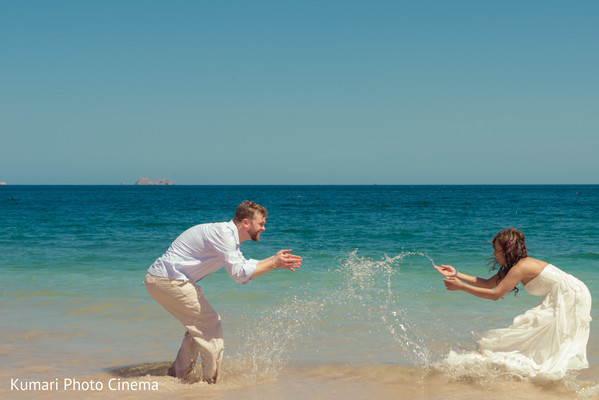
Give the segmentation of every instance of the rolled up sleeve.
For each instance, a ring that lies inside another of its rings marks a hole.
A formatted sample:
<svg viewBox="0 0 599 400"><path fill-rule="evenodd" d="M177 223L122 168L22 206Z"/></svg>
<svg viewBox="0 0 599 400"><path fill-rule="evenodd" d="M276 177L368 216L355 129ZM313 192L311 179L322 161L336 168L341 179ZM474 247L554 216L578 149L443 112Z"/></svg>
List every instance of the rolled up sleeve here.
<svg viewBox="0 0 599 400"><path fill-rule="evenodd" d="M258 260L250 259L245 259L242 253L239 249L234 233L224 230L213 235L210 241L212 246L218 254L219 259L221 260L225 268L233 280L244 284L248 283L257 266Z"/></svg>

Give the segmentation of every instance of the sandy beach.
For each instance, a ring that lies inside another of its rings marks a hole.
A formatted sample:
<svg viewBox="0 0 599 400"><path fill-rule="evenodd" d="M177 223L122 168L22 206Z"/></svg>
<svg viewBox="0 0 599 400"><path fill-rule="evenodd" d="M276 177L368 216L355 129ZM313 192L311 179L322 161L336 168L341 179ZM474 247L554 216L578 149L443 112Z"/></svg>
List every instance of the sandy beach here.
<svg viewBox="0 0 599 400"><path fill-rule="evenodd" d="M436 368L426 369L397 366L354 366L339 364L314 364L284 365L277 375L254 373L226 366L221 381L214 386L201 382L183 382L165 375L170 363L162 362L120 368L96 374L50 379L43 381L13 381L13 388L1 387L0 397L10 399L140 399L246 399L253 400L266 399L362 399L366 398L389 399L468 399L483 397L489 399L593 399L599 397L599 385L586 377L599 375L599 370L595 367L580 373L576 382L566 380L548 385L536 385L532 383L508 378L489 377L484 381L475 373L471 376L454 377ZM53 386L43 389L44 382Z"/></svg>

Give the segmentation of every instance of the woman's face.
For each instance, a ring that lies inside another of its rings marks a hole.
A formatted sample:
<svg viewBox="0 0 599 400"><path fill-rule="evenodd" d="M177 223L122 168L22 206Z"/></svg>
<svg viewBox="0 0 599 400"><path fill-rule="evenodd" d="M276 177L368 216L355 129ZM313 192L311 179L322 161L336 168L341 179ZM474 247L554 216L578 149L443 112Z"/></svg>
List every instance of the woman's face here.
<svg viewBox="0 0 599 400"><path fill-rule="evenodd" d="M494 250L493 254L496 259L498 264L502 266L505 266L506 262L505 257L503 250L497 241L494 245Z"/></svg>

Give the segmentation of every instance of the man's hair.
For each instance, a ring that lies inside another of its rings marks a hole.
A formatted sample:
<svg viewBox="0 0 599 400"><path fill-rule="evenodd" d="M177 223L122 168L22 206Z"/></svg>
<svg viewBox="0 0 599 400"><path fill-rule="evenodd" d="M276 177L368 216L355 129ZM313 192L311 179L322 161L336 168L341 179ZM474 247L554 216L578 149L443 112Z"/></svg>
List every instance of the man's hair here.
<svg viewBox="0 0 599 400"><path fill-rule="evenodd" d="M262 216L267 217L267 212L266 208L253 202L246 200L239 205L236 210L234 220L236 222L240 222L245 219L252 220L256 214L256 213L260 213Z"/></svg>

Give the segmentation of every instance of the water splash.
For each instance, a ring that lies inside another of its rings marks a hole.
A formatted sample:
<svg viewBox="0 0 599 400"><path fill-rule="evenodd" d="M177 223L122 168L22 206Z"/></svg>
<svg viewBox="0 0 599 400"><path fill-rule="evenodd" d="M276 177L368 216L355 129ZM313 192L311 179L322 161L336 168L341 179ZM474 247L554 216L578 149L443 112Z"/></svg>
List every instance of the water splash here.
<svg viewBox="0 0 599 400"><path fill-rule="evenodd" d="M419 333L419 328L410 322L406 308L400 305L399 298L393 287L399 272L397 266L407 258L415 256L426 257L434 267L434 260L425 253L417 251L405 251L393 257L386 256L381 260L371 260L357 256L357 250L354 250L340 268L346 277L346 288L349 300L354 302L354 305L363 309L355 311L358 315L362 314L368 309L381 321L384 327L390 334L394 342L401 348L403 356L411 363L419 366L428 367L434 356Z"/></svg>
<svg viewBox="0 0 599 400"><path fill-rule="evenodd" d="M315 319L322 309L323 304L316 301L304 300L294 296L277 306L264 309L257 318L253 319L243 331L239 333L242 337L241 342L245 344L237 353L232 355L231 360L235 363L225 373L235 376L235 380L238 385L252 385L259 381L266 381L275 379L288 360L291 353L297 344L301 343L301 339L310 335L312 328L311 321Z"/></svg>
<svg viewBox="0 0 599 400"><path fill-rule="evenodd" d="M405 361L415 366L428 367L435 356L427 345L422 327L412 319L406 305L400 303L400 291L397 286L400 272L399 266L409 258L424 257L434 265L434 261L427 254L417 251L407 251L391 257L385 255L382 259L374 260L358 256L356 249L339 262L338 266L330 270L322 279L331 279L317 293L309 289L273 307L267 307L241 326L236 335L242 345L237 352L226 353L226 367L223 373L240 385L275 379L295 352L294 360L310 352L309 359L321 358L325 361L358 362L369 362L374 353L375 360L381 355L390 362L401 364Z"/></svg>
<svg viewBox="0 0 599 400"><path fill-rule="evenodd" d="M386 256L387 260L392 263L395 262L400 262L404 260L406 258L414 256L421 256L426 258L431 262L432 266L435 266L434 260L429 256L425 253L418 251L405 251L394 257L390 258Z"/></svg>

